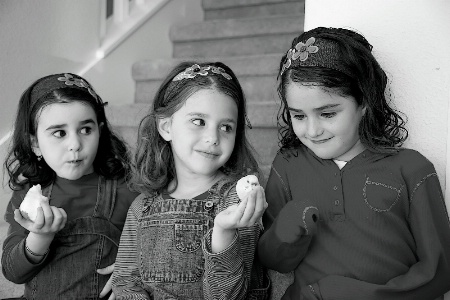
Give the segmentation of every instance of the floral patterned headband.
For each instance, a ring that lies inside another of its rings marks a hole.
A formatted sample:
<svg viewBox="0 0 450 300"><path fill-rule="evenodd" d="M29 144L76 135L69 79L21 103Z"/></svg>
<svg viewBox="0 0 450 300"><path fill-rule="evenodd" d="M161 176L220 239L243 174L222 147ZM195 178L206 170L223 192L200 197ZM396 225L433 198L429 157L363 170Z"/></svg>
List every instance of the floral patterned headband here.
<svg viewBox="0 0 450 300"><path fill-rule="evenodd" d="M288 69L293 66L306 67L321 67L338 70L348 75L352 75L350 71L344 64L343 65L338 43L328 39L309 37L306 42L300 42L296 44L294 48L289 49L281 69L280 76Z"/></svg>
<svg viewBox="0 0 450 300"><path fill-rule="evenodd" d="M55 90L63 88L73 88L86 91L87 90L93 97L96 101L100 101L100 99L95 92L92 87L85 80L78 76L74 74L66 73L58 74L50 75L41 79L33 88L31 94L32 103L33 103L44 96ZM104 105L105 103L101 102L100 104Z"/></svg>
<svg viewBox="0 0 450 300"><path fill-rule="evenodd" d="M175 76L172 80L173 81L179 81L185 79L190 79L194 78L198 75L205 76L209 75L209 71L213 72L212 73L221 75L227 79L227 80L231 80L233 78L228 74L227 74L223 68L209 65L201 67L200 65L196 64L195 64L190 67L186 68L183 72L181 72Z"/></svg>

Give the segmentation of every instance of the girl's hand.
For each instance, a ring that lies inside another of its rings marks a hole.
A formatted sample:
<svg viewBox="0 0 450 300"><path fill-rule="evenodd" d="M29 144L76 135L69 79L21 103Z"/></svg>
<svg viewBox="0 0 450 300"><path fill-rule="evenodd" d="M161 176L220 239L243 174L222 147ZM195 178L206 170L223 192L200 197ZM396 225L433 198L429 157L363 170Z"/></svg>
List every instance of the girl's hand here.
<svg viewBox="0 0 450 300"><path fill-rule="evenodd" d="M112 277L111 275L109 279L107 282L101 292L99 296L101 298L105 297L112 289ZM109 266L102 269L98 269L97 272L98 273L102 275L105 275L112 274L114 270L115 265L113 262L113 264ZM110 296L109 296L108 300L112 300L116 299L115 295L112 291Z"/></svg>
<svg viewBox="0 0 450 300"><path fill-rule="evenodd" d="M217 253L223 251L231 244L236 233L236 228L248 227L254 225L261 217L268 205L265 199L264 191L262 187L258 186L248 193L247 197L238 204L232 205L218 214L215 218L214 223L214 227L212 232L211 249L213 253Z"/></svg>
<svg viewBox="0 0 450 300"><path fill-rule="evenodd" d="M41 206L38 210L35 222L33 222L27 219L22 216L19 209L14 210L14 220L23 227L29 231L36 234L41 235L53 235L57 232L64 228L67 220L67 215L64 209L51 206L46 202L42 202Z"/></svg>
<svg viewBox="0 0 450 300"><path fill-rule="evenodd" d="M262 216L264 212L268 205L265 198L264 190L260 185L248 193L247 197L238 204L233 205L221 212L217 215L214 221L214 227L217 227L223 230L238 229L236 228L247 227L254 225Z"/></svg>

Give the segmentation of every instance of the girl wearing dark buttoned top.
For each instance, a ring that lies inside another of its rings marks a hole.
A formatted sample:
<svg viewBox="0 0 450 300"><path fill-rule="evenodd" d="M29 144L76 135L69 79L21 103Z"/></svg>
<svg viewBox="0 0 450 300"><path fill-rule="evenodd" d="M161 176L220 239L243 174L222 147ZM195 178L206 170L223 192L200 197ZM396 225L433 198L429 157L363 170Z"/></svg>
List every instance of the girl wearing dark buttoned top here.
<svg viewBox="0 0 450 300"><path fill-rule="evenodd" d="M280 63L278 92L283 103L279 123L281 137L281 148L274 161L266 189L266 197L269 205L263 218L265 232L259 242L258 252L263 265L280 272L294 271L294 280L281 299L385 300L393 299L410 300L433 300L441 296L450 289L450 232L448 216L437 174L431 162L415 150L400 148L407 136L403 118L388 105L385 92L388 79L371 52L372 47L363 36L350 30L335 28L316 28L298 36Z"/></svg>

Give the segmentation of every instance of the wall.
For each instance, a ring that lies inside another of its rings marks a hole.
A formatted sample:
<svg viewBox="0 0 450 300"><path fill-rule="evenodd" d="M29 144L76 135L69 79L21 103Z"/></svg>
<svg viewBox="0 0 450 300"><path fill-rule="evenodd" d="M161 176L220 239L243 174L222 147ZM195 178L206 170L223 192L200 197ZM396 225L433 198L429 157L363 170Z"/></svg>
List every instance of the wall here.
<svg viewBox="0 0 450 300"><path fill-rule="evenodd" d="M450 166L450 150L447 149L449 133L450 65L450 17L450 2L445 0L398 0L394 1L384 0L361 1L357 0L306 0L305 13L305 30L321 26L353 28L363 34L374 47L374 54L391 79L391 91L394 96L393 104L408 116L408 128L410 137L405 146L419 151L433 162L440 178L442 187L446 194L447 207L450 208ZM450 292L445 299L450 300Z"/></svg>

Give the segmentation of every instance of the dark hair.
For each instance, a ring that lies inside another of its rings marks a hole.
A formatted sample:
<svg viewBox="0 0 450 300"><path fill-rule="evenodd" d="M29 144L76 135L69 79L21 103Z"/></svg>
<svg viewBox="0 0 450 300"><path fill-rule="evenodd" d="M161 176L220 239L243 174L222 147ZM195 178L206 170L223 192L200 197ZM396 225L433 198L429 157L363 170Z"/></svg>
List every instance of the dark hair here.
<svg viewBox="0 0 450 300"><path fill-rule="evenodd" d="M231 176L241 176L249 172L258 172L258 165L252 153L253 150L247 140L245 132L246 118L246 103L242 89L235 75L230 68L221 62L199 64L200 67L211 66L222 68L231 77L230 81L220 74L212 74L211 69L206 77L198 75L194 78L172 81L174 77L189 67L193 66L195 62L183 62L175 67L164 80L154 98L152 107L147 115L140 123L131 184L134 189L145 194L159 193L163 191L172 180L176 183L176 172L171 145L160 136L157 125L159 119L172 116L190 96L200 90L206 89L215 90L231 97L236 102L238 109L238 115L235 145L230 158L220 170Z"/></svg>
<svg viewBox="0 0 450 300"><path fill-rule="evenodd" d="M312 37L336 44L339 52L336 56L336 61L326 61L328 67L318 66L301 66L300 63L295 62L284 72L279 76L278 94L283 102L278 115L278 123L281 148L293 148L302 144L293 130L289 113L287 109L286 94L287 85L293 82L300 84L319 86L342 96L353 96L359 105L365 107L366 111L359 124L359 134L362 144L377 152L391 152L401 147L408 135L405 125L405 121L394 109L390 107L386 98L387 76L371 52L372 47L362 35L350 30L339 28L329 28L319 27L301 34L292 41L292 49L300 42L303 42ZM285 54L280 63L280 74L287 56Z"/></svg>
<svg viewBox="0 0 450 300"><path fill-rule="evenodd" d="M22 189L25 184L40 184L47 187L55 178L56 174L44 160L39 161L33 152L32 147L31 136L36 134L39 116L45 106L58 103L82 102L92 107L95 112L98 124L102 124L97 153L93 163L94 171L99 174L109 179L116 179L128 176L130 168L130 162L129 153L125 142L112 131L106 117L104 108L105 104L99 96L95 94L87 81L75 74L67 73L46 76L37 80L22 94L18 107L11 145L3 166L9 174L9 187L14 190ZM69 85L52 87L46 83L66 75L78 80L83 80L87 85L86 89ZM36 94L40 95L36 100Z"/></svg>

